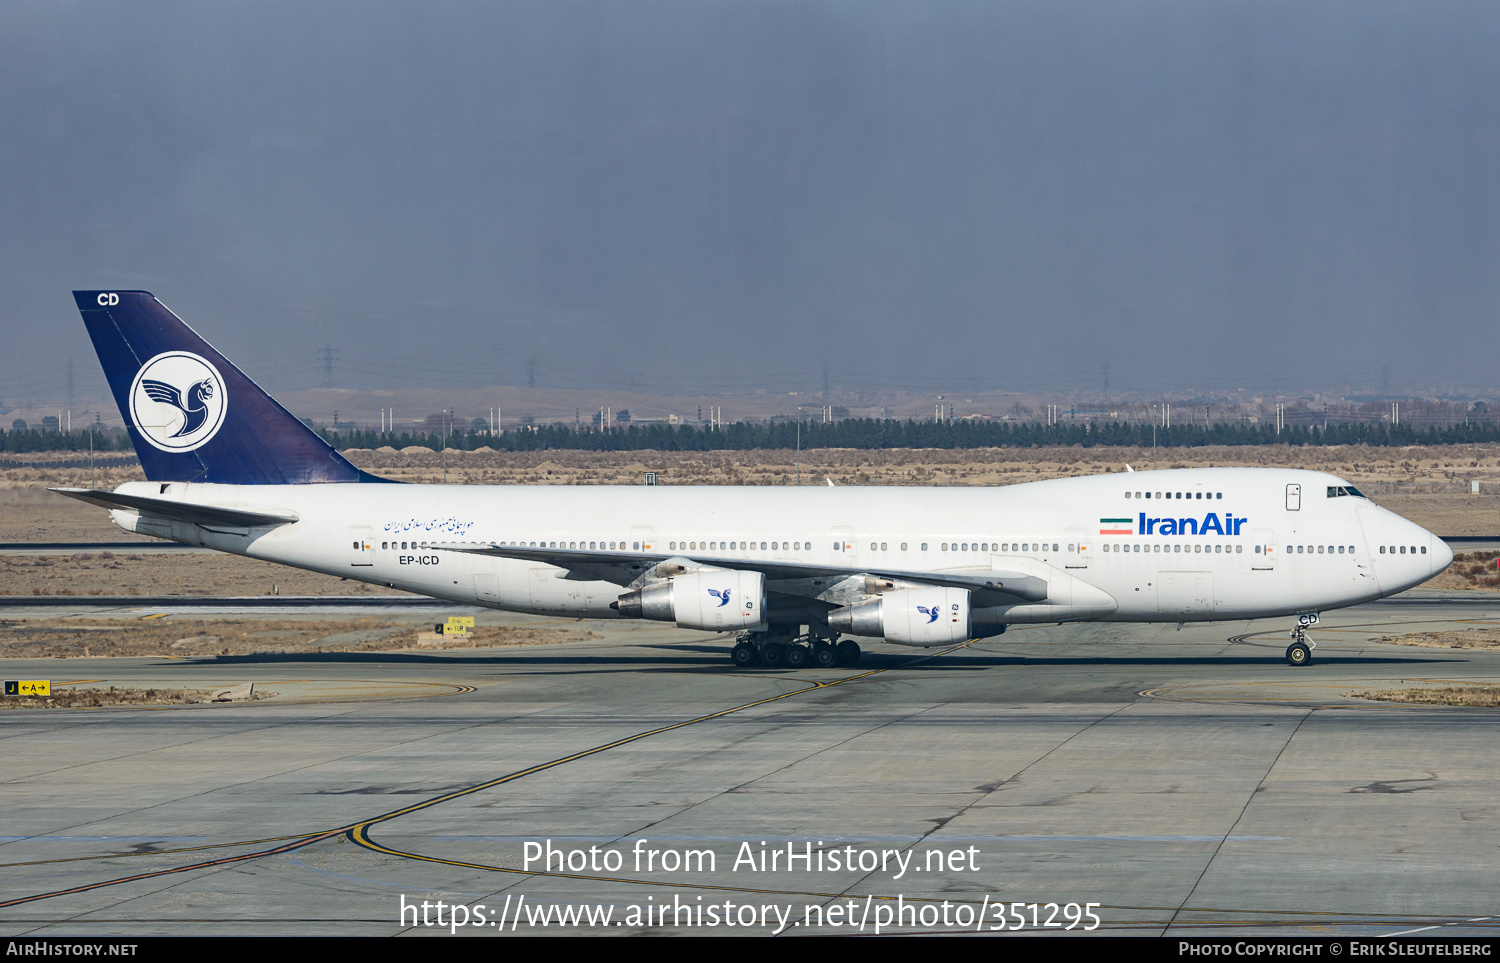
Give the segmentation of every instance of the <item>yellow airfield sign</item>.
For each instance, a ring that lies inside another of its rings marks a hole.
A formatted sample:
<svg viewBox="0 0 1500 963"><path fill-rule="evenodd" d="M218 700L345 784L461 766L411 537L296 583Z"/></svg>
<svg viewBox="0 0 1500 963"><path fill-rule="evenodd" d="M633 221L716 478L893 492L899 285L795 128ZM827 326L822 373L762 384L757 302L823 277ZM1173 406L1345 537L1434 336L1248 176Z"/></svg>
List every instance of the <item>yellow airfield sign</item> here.
<svg viewBox="0 0 1500 963"><path fill-rule="evenodd" d="M4 696L33 697L50 697L50 680L4 680Z"/></svg>

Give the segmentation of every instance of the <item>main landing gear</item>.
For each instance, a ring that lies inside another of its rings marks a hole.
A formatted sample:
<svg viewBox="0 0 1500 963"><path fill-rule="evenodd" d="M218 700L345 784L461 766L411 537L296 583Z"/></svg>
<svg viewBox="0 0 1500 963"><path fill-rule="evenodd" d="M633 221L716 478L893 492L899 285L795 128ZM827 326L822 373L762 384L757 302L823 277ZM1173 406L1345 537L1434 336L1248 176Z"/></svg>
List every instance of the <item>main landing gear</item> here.
<svg viewBox="0 0 1500 963"><path fill-rule="evenodd" d="M850 638L839 641L808 635L793 638L789 636L773 636L758 633L742 635L731 650L731 659L737 667L748 668L759 665L771 668L801 668L810 666L824 668L855 664L861 656L860 646Z"/></svg>
<svg viewBox="0 0 1500 963"><path fill-rule="evenodd" d="M1295 667L1304 666L1310 664L1312 656L1312 650L1317 645L1307 635L1306 631L1308 627L1317 623L1319 619L1317 612L1299 616L1299 624L1297 628L1289 633L1294 640L1287 648L1285 655L1288 664Z"/></svg>

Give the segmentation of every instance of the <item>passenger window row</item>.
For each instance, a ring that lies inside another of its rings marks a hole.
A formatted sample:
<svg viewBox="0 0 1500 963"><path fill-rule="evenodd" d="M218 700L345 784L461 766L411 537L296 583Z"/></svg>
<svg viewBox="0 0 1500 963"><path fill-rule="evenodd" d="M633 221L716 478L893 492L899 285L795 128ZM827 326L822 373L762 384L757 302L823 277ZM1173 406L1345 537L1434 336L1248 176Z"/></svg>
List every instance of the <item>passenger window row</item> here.
<svg viewBox="0 0 1500 963"><path fill-rule="evenodd" d="M669 542L668 548L672 551L752 551L756 550L785 551L812 550L812 541L777 541L769 542L737 541L695 541ZM544 541L538 542L514 541L498 543L506 546L616 551L633 550L641 551L641 542L608 541ZM941 551L996 551L1048 551L1048 544L1039 542L1019 543L973 543L941 543ZM383 541L380 547L385 550L414 550L428 547L429 542ZM870 543L870 551L887 551L889 542ZM843 550L844 544L840 542L832 544L835 551ZM909 545L904 542L899 545L900 551L908 551ZM1050 543L1051 551L1059 551L1059 543ZM920 543L920 551L928 551L928 543ZM1075 551L1075 545L1069 544L1068 551ZM359 549L360 543L354 541L354 547Z"/></svg>
<svg viewBox="0 0 1500 963"><path fill-rule="evenodd" d="M1222 500L1222 492L1155 492L1155 499L1197 499ZM1138 499L1142 498L1149 499L1153 497L1153 492L1134 492L1133 497ZM1124 492L1126 499L1132 498L1132 492Z"/></svg>
<svg viewBox="0 0 1500 963"><path fill-rule="evenodd" d="M629 549L639 551L641 547L641 542L609 541L586 542L580 541L543 541L498 542L501 546L524 547L532 547L586 550L625 551L629 544Z"/></svg>
<svg viewBox="0 0 1500 963"><path fill-rule="evenodd" d="M1243 545L1188 543L1153 543L1143 546L1139 543L1106 543L1103 547L1104 552L1118 552L1199 553L1243 553Z"/></svg>
<svg viewBox="0 0 1500 963"><path fill-rule="evenodd" d="M759 542L713 541L672 541L667 547L672 551L718 550L723 551L752 551L756 550L795 551L812 550L812 542ZM972 542L942 542L939 551L948 552L965 552L1014 551L1027 552L1060 551L1061 543L1030 542L1022 543ZM890 542L871 542L868 550L872 552L890 551ZM835 552L854 548L842 542L834 542L831 547ZM909 551L909 543L903 542L898 545L899 552ZM920 543L919 551L929 551L929 543ZM1073 552L1077 550L1074 544L1069 544L1068 551Z"/></svg>
<svg viewBox="0 0 1500 963"><path fill-rule="evenodd" d="M992 547L998 551L1007 552L1060 551L1060 543L972 543L940 543L940 550L945 552L990 551ZM503 542L499 544L511 546L619 551L640 550L641 542L627 543L623 541L557 542ZM1196 545L1173 544L1150 544L1144 550L1148 552L1189 553L1243 553L1242 545ZM697 550L756 551L757 543L735 541L715 542L669 542L669 550ZM1287 554L1355 554L1356 546L1287 545ZM427 548L429 543L416 541L382 541L381 550L415 550ZM759 550L802 551L805 543L799 542L759 542ZM1381 554L1427 554L1426 546L1382 546L1378 548ZM1108 543L1102 546L1105 552L1141 552L1142 544ZM886 551L888 543L870 543L870 551ZM1077 545L1070 543L1066 548L1071 553L1078 551ZM908 543L900 543L900 551L908 551ZM921 543L920 550L928 551L928 543ZM806 542L806 549L812 549L811 542ZM359 549L360 543L354 542L354 547ZM1258 544L1254 551L1261 552ZM843 546L836 543L835 550Z"/></svg>
<svg viewBox="0 0 1500 963"><path fill-rule="evenodd" d="M674 541L669 543L669 550L676 551L689 550L752 551L757 549L757 543L744 541L688 541L680 542ZM758 550L768 550L777 551L804 551L804 543L800 541L794 542L758 542ZM812 549L811 541L805 543L807 549Z"/></svg>

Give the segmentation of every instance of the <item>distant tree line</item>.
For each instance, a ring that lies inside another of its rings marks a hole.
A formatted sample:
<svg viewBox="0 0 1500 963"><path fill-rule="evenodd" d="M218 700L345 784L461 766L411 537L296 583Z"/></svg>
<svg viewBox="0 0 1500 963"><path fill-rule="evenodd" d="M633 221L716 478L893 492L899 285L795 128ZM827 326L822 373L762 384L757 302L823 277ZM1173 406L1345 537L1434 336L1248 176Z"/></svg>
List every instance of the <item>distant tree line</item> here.
<svg viewBox="0 0 1500 963"><path fill-rule="evenodd" d="M800 447L871 450L909 448L949 449L1126 446L1151 447L1154 427L1137 423L1064 423L847 419L830 423L804 421L800 427ZM468 451L484 447L507 451L575 450L596 451L701 451L790 449L799 445L799 427L795 421L764 424L737 423L714 429L691 425L633 425L603 429L555 424L508 430L497 435L478 429L449 433L445 439L449 447ZM1319 446L1364 444L1379 447L1424 446L1500 442L1500 425L1476 423L1419 428L1403 425L1352 423L1317 426L1286 426L1278 433L1273 425L1227 424L1155 427L1155 442L1159 448L1190 448L1208 446ZM445 442L442 431L385 432L352 428L336 431L321 428L317 433L336 448L423 447L439 451ZM16 429L0 432L0 452L88 451L91 440L88 429L68 432ZM122 428L94 429L93 449L98 452L134 450Z"/></svg>
<svg viewBox="0 0 1500 963"><path fill-rule="evenodd" d="M474 430L447 435L447 446L465 451L487 446L503 451L574 450L615 451L653 450L678 451L756 450L802 448L838 448L868 450L907 448L955 449L1068 446L1152 446L1153 426L1136 423L1038 423L849 419L830 423L802 422L799 430L796 421L761 424L736 423L713 430L691 425L654 425L580 429L562 424L536 426L497 434ZM1155 445L1165 448L1284 445L1294 446L1365 445L1388 447L1500 442L1500 426L1484 423L1418 428L1402 425L1355 423L1320 426L1284 426L1278 434L1274 425L1222 424L1155 427ZM321 435L337 448L424 447L440 450L444 437L440 432L321 431Z"/></svg>
<svg viewBox="0 0 1500 963"><path fill-rule="evenodd" d="M33 452L76 451L87 452L90 448L90 431L86 429L77 429L67 432L29 428L23 429L13 428L8 431L0 430L0 452L18 453ZM95 452L121 451L134 451L133 446L124 428L94 428L92 446Z"/></svg>

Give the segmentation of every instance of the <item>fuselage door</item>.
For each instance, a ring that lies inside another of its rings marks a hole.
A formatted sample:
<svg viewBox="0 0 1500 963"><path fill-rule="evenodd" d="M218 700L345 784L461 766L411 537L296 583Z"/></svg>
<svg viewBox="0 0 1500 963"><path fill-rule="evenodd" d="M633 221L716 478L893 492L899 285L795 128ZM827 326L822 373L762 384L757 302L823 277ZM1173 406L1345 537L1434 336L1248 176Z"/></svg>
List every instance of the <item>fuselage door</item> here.
<svg viewBox="0 0 1500 963"><path fill-rule="evenodd" d="M1065 532L1069 543L1065 546L1064 563L1066 568L1087 568L1094 546L1085 529L1069 527Z"/></svg>
<svg viewBox="0 0 1500 963"><path fill-rule="evenodd" d="M835 526L830 529L830 536L827 545L818 547L827 550L832 550L832 558L835 564L854 565L858 557L857 547L852 528Z"/></svg>
<svg viewBox="0 0 1500 963"><path fill-rule="evenodd" d="M631 531L631 541L632 551L652 551L655 545L653 531L650 526L632 526Z"/></svg>
<svg viewBox="0 0 1500 963"><path fill-rule="evenodd" d="M1276 566L1276 547L1274 543L1274 532L1270 529L1262 528L1253 530L1254 544L1250 546L1248 559L1251 571L1274 571Z"/></svg>
<svg viewBox="0 0 1500 963"><path fill-rule="evenodd" d="M1287 484L1286 489L1286 509L1289 511L1299 511L1301 499L1301 484Z"/></svg>
<svg viewBox="0 0 1500 963"><path fill-rule="evenodd" d="M374 547L372 531L369 527L356 527L351 529L351 566L370 566L374 564Z"/></svg>

